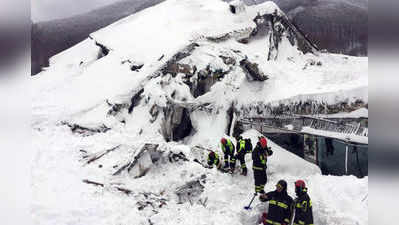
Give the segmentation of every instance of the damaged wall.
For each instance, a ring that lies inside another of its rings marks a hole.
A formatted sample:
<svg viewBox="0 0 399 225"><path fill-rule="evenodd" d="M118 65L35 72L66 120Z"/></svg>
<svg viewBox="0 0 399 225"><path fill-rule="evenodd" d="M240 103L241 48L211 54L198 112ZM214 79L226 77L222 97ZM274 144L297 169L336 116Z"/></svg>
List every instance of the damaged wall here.
<svg viewBox="0 0 399 225"><path fill-rule="evenodd" d="M162 108L163 116L161 127L162 133L164 137L167 142L172 141L177 141L181 140L190 135L193 127L191 121L189 112L186 108L172 104L170 104L166 107Z"/></svg>
<svg viewBox="0 0 399 225"><path fill-rule="evenodd" d="M351 112L361 108L368 108L368 104L359 99L350 103L342 101L335 104L328 104L321 101L316 101L312 100L295 102L287 103L281 103L277 105L258 103L260 104L254 105L242 106L240 109L242 115L261 116L272 116L288 114L308 115L323 114L333 114L341 112Z"/></svg>
<svg viewBox="0 0 399 225"><path fill-rule="evenodd" d="M249 41L252 39L258 39L266 37L269 37L269 48L267 51L268 56L268 60L276 60L278 57L279 46L285 36L289 41L292 46L297 46L298 50L305 54L308 53L317 53L319 49L317 47L314 43L312 43L298 27L289 21L287 17L276 12L272 14L261 15L257 15L254 19L255 25L256 23L256 28L251 35Z"/></svg>

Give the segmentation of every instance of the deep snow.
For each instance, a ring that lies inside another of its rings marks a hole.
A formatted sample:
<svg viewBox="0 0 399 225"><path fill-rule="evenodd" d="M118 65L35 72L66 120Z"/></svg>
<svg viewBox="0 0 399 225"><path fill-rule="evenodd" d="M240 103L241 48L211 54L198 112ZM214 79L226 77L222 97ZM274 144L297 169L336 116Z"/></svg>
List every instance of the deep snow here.
<svg viewBox="0 0 399 225"><path fill-rule="evenodd" d="M32 213L35 224L148 224L148 218L155 224L254 224L265 205L255 199L253 211L247 211L242 208L249 202L254 188L251 168L246 177L221 173L215 169L206 169L193 162L166 163L152 168L146 176L135 180L127 174L115 177L111 177L112 165L117 164L128 156L126 149L134 149L139 146L139 142L132 138L124 137L120 134L97 135L85 138L74 136L65 128L59 127L34 133L35 140L40 143L39 149L32 172L33 180L33 198ZM312 198L315 224L368 224L368 203L364 198L368 192L368 178L358 179L353 176L338 177L321 175L320 169L316 166L299 158L269 141L274 153L268 160L268 182L265 188L267 192L273 190L276 182L280 179L285 179L289 184L289 195L294 196L293 182L297 179L304 179L309 188L309 193ZM174 193L174 189L203 174L207 176L205 190L200 197L202 199L209 198L206 208L197 202L192 205L188 202L181 204L177 204L177 197ZM79 149L102 150L123 142L125 150L117 151L85 167L80 161ZM154 212L150 206L142 211L138 211L136 203L143 199L142 192L163 193L162 197L167 199L167 205L161 208L154 207L159 213ZM125 187L134 191L133 196L128 196L109 187L104 189L83 183L82 179L88 179L107 184L120 182ZM176 152L183 152L192 160L194 156L188 146L176 143L164 144L164 148ZM260 134L252 130L243 134L244 137L250 137L254 142ZM246 156L248 167L252 168L250 156ZM99 168L100 163L103 167Z"/></svg>

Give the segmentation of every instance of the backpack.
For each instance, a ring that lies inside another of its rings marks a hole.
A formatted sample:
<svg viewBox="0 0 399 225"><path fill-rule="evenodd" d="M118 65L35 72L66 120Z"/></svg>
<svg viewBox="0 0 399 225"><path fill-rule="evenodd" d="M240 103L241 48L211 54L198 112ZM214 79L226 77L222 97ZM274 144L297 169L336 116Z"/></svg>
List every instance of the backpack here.
<svg viewBox="0 0 399 225"><path fill-rule="evenodd" d="M248 138L246 139L245 140L245 151L248 153L252 152L253 147L250 139Z"/></svg>

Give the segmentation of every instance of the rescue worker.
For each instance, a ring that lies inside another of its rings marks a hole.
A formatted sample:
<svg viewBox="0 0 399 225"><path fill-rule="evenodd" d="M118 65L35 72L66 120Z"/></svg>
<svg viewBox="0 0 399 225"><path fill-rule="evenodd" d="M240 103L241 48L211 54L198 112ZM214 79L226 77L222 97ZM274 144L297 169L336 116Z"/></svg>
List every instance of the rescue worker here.
<svg viewBox="0 0 399 225"><path fill-rule="evenodd" d="M258 142L252 153L253 167L252 165L253 170L255 185L255 193L264 193L264 187L267 182L266 167L267 169L266 163L268 154L267 141L265 137L260 137Z"/></svg>
<svg viewBox="0 0 399 225"><path fill-rule="evenodd" d="M218 168L216 169L220 169L222 165L221 166L221 162L219 158L218 154L212 151L208 154L207 165L208 163L209 168L213 168L213 164L214 165Z"/></svg>
<svg viewBox="0 0 399 225"><path fill-rule="evenodd" d="M260 196L260 201L264 202L268 201L269 203L267 216L263 224L270 225L289 225L290 220L291 216L291 207L293 203L293 199L288 195L287 190L287 182L284 180L280 180L276 185L276 191L269 192Z"/></svg>
<svg viewBox="0 0 399 225"><path fill-rule="evenodd" d="M312 203L308 194L307 193L307 189L304 181L302 180L297 180L295 183L295 192L297 196L295 207L295 212L294 225L313 225Z"/></svg>
<svg viewBox="0 0 399 225"><path fill-rule="evenodd" d="M221 145L222 151L224 154L224 169L226 169L230 167L232 174L234 171L235 165L234 148L235 150L234 144L231 142L232 141L225 138L222 138L221 141Z"/></svg>
<svg viewBox="0 0 399 225"><path fill-rule="evenodd" d="M235 159L238 159L240 162L241 168L242 170L241 175L247 176L247 169L245 161L245 155L247 151L246 141L241 137L243 136L239 136L237 143L237 155L236 153Z"/></svg>
<svg viewBox="0 0 399 225"><path fill-rule="evenodd" d="M244 138L240 135L241 136L238 136L236 140L237 140L236 145L236 151L238 151L240 144L240 140Z"/></svg>

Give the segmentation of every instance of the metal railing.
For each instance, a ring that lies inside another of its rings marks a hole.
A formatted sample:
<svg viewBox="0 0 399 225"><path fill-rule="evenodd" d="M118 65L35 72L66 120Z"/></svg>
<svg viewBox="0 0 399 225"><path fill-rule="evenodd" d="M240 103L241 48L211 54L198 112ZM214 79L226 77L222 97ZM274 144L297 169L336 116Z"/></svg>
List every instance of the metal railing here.
<svg viewBox="0 0 399 225"><path fill-rule="evenodd" d="M242 118L237 121L246 127L256 128L261 132L268 129L278 129L284 132L291 132L300 133L303 127L308 127L312 128L316 130L320 130L340 133L347 134L351 134L355 135L368 137L368 128L361 126L361 123L349 124L317 117L297 115L284 115L276 117L266 117ZM292 129L288 129L289 126Z"/></svg>

